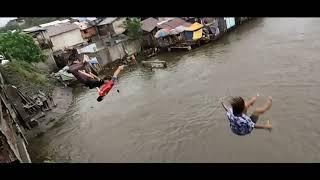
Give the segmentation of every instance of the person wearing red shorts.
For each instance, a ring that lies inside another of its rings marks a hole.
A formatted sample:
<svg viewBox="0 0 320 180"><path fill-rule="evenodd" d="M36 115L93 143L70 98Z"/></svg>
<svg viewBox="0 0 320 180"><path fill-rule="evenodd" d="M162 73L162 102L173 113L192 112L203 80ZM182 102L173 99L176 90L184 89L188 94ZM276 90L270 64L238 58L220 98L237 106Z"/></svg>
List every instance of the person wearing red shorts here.
<svg viewBox="0 0 320 180"><path fill-rule="evenodd" d="M117 70L114 73L111 79L110 78L108 79L104 79L104 84L99 87L101 88L96 87L97 91L99 95L99 97L97 99L98 102L101 102L103 100L104 96L108 94L108 93L112 88L114 84L117 79L118 74L124 69L124 65L120 65L122 66L119 66Z"/></svg>

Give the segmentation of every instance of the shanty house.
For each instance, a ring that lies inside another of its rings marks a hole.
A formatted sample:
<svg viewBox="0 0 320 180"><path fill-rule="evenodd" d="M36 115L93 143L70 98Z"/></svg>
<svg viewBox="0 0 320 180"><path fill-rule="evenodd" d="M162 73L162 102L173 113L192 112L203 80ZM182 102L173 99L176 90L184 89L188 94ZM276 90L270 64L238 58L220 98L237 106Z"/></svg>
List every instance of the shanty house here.
<svg viewBox="0 0 320 180"><path fill-rule="evenodd" d="M85 42L81 34L79 26L73 23L65 23L63 24L59 24L46 27L45 28L47 31L49 37L53 45L52 50L53 48L53 51L63 50L67 47L69 47L74 46Z"/></svg>
<svg viewBox="0 0 320 180"><path fill-rule="evenodd" d="M46 61L37 63L37 67L40 69L47 70L49 70L49 72L55 71L57 68L57 66L53 56L52 55L53 49L53 44L46 29L42 27L36 26L29 28L23 30L23 32L32 36L36 44L40 45L39 46L42 50L48 57L48 58Z"/></svg>
<svg viewBox="0 0 320 180"><path fill-rule="evenodd" d="M78 25L80 29L81 34L84 40L85 39L89 39L97 34L97 32L96 27L88 22L84 21L80 22L74 22L74 24Z"/></svg>
<svg viewBox="0 0 320 180"><path fill-rule="evenodd" d="M125 17L121 18L112 17L108 17L103 19L99 22L98 21L97 27L99 35L103 37L109 37L121 34L126 31L123 25L126 20L126 18Z"/></svg>
<svg viewBox="0 0 320 180"><path fill-rule="evenodd" d="M50 39L46 30L46 29L36 26L29 28L23 30L23 32L32 36L37 44L39 45L42 50L47 49L49 49L53 47L53 45Z"/></svg>
<svg viewBox="0 0 320 180"><path fill-rule="evenodd" d="M187 22L181 18L172 18L174 19L170 19L169 21L166 21L158 23L157 27L159 28L157 29L166 29L170 30L175 28L179 26L183 26L188 27L192 24Z"/></svg>
<svg viewBox="0 0 320 180"><path fill-rule="evenodd" d="M219 37L220 33L219 24L219 18L211 17L203 17L205 18L201 18L201 21L204 26L203 29L204 32L202 32L206 35L209 35L209 38L212 39L217 39L215 38Z"/></svg>
<svg viewBox="0 0 320 180"><path fill-rule="evenodd" d="M158 42L160 47L166 47L176 43L180 41L181 37L180 34L188 27L192 25L181 18L175 18L164 21L160 22L157 26L157 30L158 30L155 36L157 39L158 37Z"/></svg>
<svg viewBox="0 0 320 180"><path fill-rule="evenodd" d="M226 21L226 25L227 29L229 29L235 26L236 25L235 18L236 17L225 17L224 20Z"/></svg>
<svg viewBox="0 0 320 180"><path fill-rule="evenodd" d="M157 42L154 36L156 32L157 28L156 29L157 25L160 21L154 18L151 17L146 19L141 22L142 23L142 27L141 27L143 31L143 41L142 46L145 47L155 47Z"/></svg>
<svg viewBox="0 0 320 180"><path fill-rule="evenodd" d="M202 36L203 29L202 31L202 29L203 25L196 22L190 26L186 31L185 29L185 33L188 41L189 39L189 41L192 40L197 40L201 38Z"/></svg>

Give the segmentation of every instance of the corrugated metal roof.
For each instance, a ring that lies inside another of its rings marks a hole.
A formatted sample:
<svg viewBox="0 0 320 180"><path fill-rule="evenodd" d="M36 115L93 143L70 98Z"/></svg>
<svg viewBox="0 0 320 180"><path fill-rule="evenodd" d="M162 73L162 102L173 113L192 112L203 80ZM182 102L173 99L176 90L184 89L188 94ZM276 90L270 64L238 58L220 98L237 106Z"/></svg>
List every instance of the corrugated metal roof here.
<svg viewBox="0 0 320 180"><path fill-rule="evenodd" d="M189 27L193 24L191 23L187 22L182 25L182 26L187 27Z"/></svg>
<svg viewBox="0 0 320 180"><path fill-rule="evenodd" d="M73 19L77 20L81 22L82 21L93 21L97 19L96 17L70 17Z"/></svg>
<svg viewBox="0 0 320 180"><path fill-rule="evenodd" d="M93 26L91 25L87 22L85 21L81 21L83 22L74 22L74 24L78 25L80 29L80 30L84 30L89 28Z"/></svg>
<svg viewBox="0 0 320 180"><path fill-rule="evenodd" d="M28 33L39 31L45 31L45 29L38 26L35 26L21 30L24 32L30 32Z"/></svg>
<svg viewBox="0 0 320 180"><path fill-rule="evenodd" d="M49 36L53 36L64 33L70 31L77 29L80 29L78 28L80 27L75 24L65 23L67 24L62 24L51 26L49 26L45 28L47 31Z"/></svg>
<svg viewBox="0 0 320 180"><path fill-rule="evenodd" d="M116 20L118 18L114 17L109 17L107 18L106 18L98 24L98 26L103 25L109 24Z"/></svg>
<svg viewBox="0 0 320 180"><path fill-rule="evenodd" d="M199 29L203 27L203 25L198 23L199 22L196 22L190 26L187 30L188 31L194 31Z"/></svg>
<svg viewBox="0 0 320 180"><path fill-rule="evenodd" d="M66 20L60 20L62 21L58 20L47 23L38 25L41 27L46 27L54 25L66 23L70 21L69 19L64 19Z"/></svg>
<svg viewBox="0 0 320 180"><path fill-rule="evenodd" d="M173 29L181 25L186 26L190 26L191 24L180 18L175 18L167 22L165 22L157 26L158 28L167 29Z"/></svg>
<svg viewBox="0 0 320 180"><path fill-rule="evenodd" d="M160 21L154 18L151 17L142 21L142 30L149 32L150 32L158 25L156 24L160 22Z"/></svg>

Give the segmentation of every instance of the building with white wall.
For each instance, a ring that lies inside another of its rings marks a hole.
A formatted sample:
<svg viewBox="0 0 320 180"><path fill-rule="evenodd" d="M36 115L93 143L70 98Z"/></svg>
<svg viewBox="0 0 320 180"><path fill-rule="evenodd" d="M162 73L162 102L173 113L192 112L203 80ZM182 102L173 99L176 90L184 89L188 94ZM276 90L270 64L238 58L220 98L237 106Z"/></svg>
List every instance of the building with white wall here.
<svg viewBox="0 0 320 180"><path fill-rule="evenodd" d="M85 42L81 34L79 26L75 25L77 24L70 23L66 23L64 24L59 24L46 27L45 28L51 41L53 46L52 49L54 51L63 50L67 47L74 46Z"/></svg>

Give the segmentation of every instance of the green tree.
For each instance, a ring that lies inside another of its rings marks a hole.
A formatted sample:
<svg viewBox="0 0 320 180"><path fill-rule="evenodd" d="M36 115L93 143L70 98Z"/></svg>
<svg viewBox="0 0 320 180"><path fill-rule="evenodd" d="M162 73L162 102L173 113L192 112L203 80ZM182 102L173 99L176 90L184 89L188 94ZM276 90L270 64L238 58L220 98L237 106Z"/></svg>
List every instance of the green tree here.
<svg viewBox="0 0 320 180"><path fill-rule="evenodd" d="M0 53L4 55L6 58L11 60L14 59L18 61L25 61L30 63L33 62L38 62L43 61L47 58L46 57L43 53L39 47L34 41L32 37L19 31L13 32L7 31L9 32L4 33L0 33Z"/></svg>
<svg viewBox="0 0 320 180"><path fill-rule="evenodd" d="M141 19L139 18L134 17L132 18L127 18L127 19L124 24L124 27L127 29L129 38L134 39L140 39L142 36L142 32L141 25L142 27Z"/></svg>

